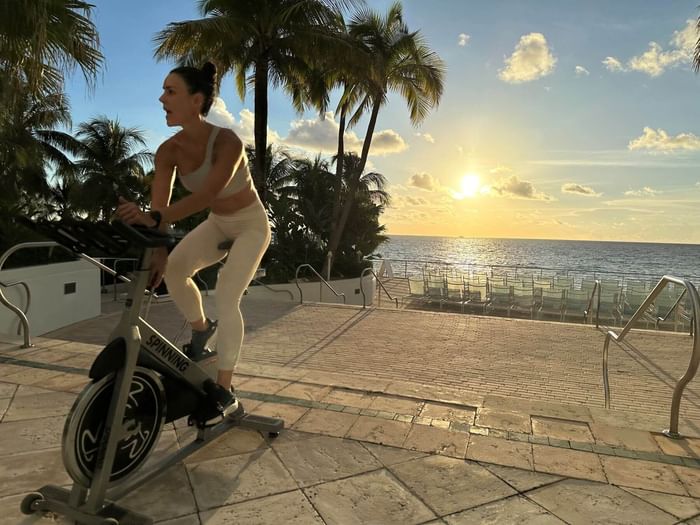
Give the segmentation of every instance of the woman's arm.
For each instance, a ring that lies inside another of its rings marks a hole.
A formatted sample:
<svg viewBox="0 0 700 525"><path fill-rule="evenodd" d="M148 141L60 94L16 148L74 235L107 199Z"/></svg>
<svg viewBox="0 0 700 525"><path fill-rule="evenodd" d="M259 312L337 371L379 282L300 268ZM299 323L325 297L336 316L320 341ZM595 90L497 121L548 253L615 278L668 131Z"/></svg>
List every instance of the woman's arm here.
<svg viewBox="0 0 700 525"><path fill-rule="evenodd" d="M160 210L168 206L170 202L175 173L175 158L173 150L173 145L169 140L160 145L155 155L155 172L151 187L151 210ZM165 229L169 221L161 219L161 229Z"/></svg>
<svg viewBox="0 0 700 525"><path fill-rule="evenodd" d="M195 192L172 204L162 207L157 207L155 197L153 201L153 208L159 211L162 215L162 221L170 223L180 220L209 207L221 190L227 185L237 169L243 157L243 144L237 135L230 130L222 129L215 140L212 166L200 190Z"/></svg>

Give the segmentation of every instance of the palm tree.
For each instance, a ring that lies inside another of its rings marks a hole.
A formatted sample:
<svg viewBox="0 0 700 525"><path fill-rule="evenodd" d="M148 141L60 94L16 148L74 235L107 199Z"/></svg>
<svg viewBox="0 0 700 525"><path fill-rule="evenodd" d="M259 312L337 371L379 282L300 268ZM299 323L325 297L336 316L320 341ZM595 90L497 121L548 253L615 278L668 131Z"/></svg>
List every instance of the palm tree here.
<svg viewBox="0 0 700 525"><path fill-rule="evenodd" d="M308 71L308 64L313 56L318 54L319 45L324 42L324 53L332 54L333 46L342 42L335 31L338 22L337 9L359 4L359 0L199 0L199 9L204 18L170 24L154 38L157 45L155 56L160 59L173 58L182 63L200 64L206 60L212 60L222 73L234 72L239 95L243 100L249 85L254 89L254 125L255 151L267 151L268 90L270 82L274 87L281 86L291 92ZM260 178L265 171L263 166L264 156L257 157L255 183L263 203L268 200L268 189Z"/></svg>
<svg viewBox="0 0 700 525"><path fill-rule="evenodd" d="M423 121L432 108L437 106L442 95L445 67L439 56L428 48L419 32L410 32L403 20L401 3L394 3L383 18L372 10L360 10L349 22L349 32L365 49L370 59L370 65L364 77L353 83L352 92L359 102L354 114L348 124L353 126L367 110L371 112L365 135L359 164L354 172L350 173L346 196L330 237L328 250L332 257L339 246L357 191L358 185L368 157L379 111L386 104L388 92L393 91L400 93L407 103L411 122L416 125Z"/></svg>
<svg viewBox="0 0 700 525"><path fill-rule="evenodd" d="M14 104L7 108L0 118L0 203L4 209L13 208L15 212L20 211L23 205L47 195L49 190L48 184L49 174L46 169L52 168L66 172L72 170L72 163L63 152L75 152L76 142L72 136L54 128L71 125L67 99L61 94L55 94L40 98L33 97L28 91L16 94Z"/></svg>
<svg viewBox="0 0 700 525"><path fill-rule="evenodd" d="M76 201L82 209L86 210L90 218L107 220L117 203L117 197L121 196L144 205L149 200L147 176L153 161L153 154L145 149L146 143L143 134L139 129L122 127L118 121L102 116L79 125L76 137L79 143L76 153L76 166L78 177L81 183Z"/></svg>
<svg viewBox="0 0 700 525"><path fill-rule="evenodd" d="M36 95L45 95L62 91L64 72L74 70L76 66L80 68L89 84L92 85L102 65L103 57L99 50L99 39L97 31L90 19L92 4L79 0L3 0L0 4L0 69L2 76L0 83L0 95L10 96L22 85L26 85L30 93Z"/></svg>

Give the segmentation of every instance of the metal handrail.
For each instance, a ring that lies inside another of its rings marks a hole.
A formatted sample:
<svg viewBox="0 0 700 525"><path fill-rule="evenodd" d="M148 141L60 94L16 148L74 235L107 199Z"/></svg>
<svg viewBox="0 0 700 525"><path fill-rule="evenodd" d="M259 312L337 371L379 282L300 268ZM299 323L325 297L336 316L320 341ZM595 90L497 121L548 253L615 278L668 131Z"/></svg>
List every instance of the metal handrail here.
<svg viewBox="0 0 700 525"><path fill-rule="evenodd" d="M375 281L379 284L380 288L385 292L389 299L395 301L396 307L398 310L398 298L393 298L371 267L366 267L362 272L360 276L360 290L362 294L363 298L363 308L366 308L366 296L363 285L363 278L367 273L371 273L375 277ZM381 294L378 294L378 297L381 297Z"/></svg>
<svg viewBox="0 0 700 525"><path fill-rule="evenodd" d="M322 286L324 283L328 289L337 297L343 297L343 304L346 304L346 297L344 293L340 293L336 292L334 288L309 264L302 264L297 267L295 274L295 283L299 291L300 295L300 304L303 304L303 293L301 288L299 284L299 278L298 280L299 271L303 268L307 268L311 270L320 280L320 291L322 291ZM319 300L321 296L319 293Z"/></svg>
<svg viewBox="0 0 700 525"><path fill-rule="evenodd" d="M268 290L275 293L288 293L290 296L290 300L294 300L293 294L291 290L285 289L277 289L273 288L267 284L262 282L257 279L254 279L250 282L254 282L258 285L262 286Z"/></svg>
<svg viewBox="0 0 700 525"><path fill-rule="evenodd" d="M665 275L649 294L621 331L619 335L612 331L606 333L603 351L603 376L605 399L605 407L610 409L610 389L608 377L608 360L609 344L611 340L619 344L631 329L633 324L640 318L668 284L673 283L684 287L690 296L692 308L692 320L694 336L692 355L686 372L678 381L674 389L672 400L670 419L670 428L662 431L666 436L676 439L681 437L678 431L679 413L681 397L686 386L694 377L700 364L700 340L698 336L699 320L697 315L700 310L700 297L695 287L690 281L681 279L671 276Z"/></svg>
<svg viewBox="0 0 700 525"><path fill-rule="evenodd" d="M594 297L595 297L597 291L597 301L595 323L596 328L600 327L599 326L600 296L600 292L601 284L600 280L595 280L594 285L588 305L584 311L584 322L587 323L588 319L588 315L591 310Z"/></svg>
<svg viewBox="0 0 700 525"><path fill-rule="evenodd" d="M658 329L660 323L667 321L670 315L674 312L681 302L687 291L686 288L679 296L678 298L665 315L659 316L654 320L656 329ZM690 335L693 336L693 325L694 324L690 323Z"/></svg>
<svg viewBox="0 0 700 525"><path fill-rule="evenodd" d="M0 281L0 286L7 288L15 286L23 286L25 290L27 299L26 305L23 312L26 317L31 303L31 293L29 287L27 283L23 281L19 281L11 282L7 283ZM3 295L0 300L4 305L11 309L16 306L8 301ZM19 324L18 322L17 335L21 335L21 330L22 326L20 322Z"/></svg>
<svg viewBox="0 0 700 525"><path fill-rule="evenodd" d="M34 241L30 242L20 243L6 250L0 258L0 271L8 258L14 253L22 249L27 248L59 247L78 257L87 261L124 282L129 283L132 281L97 260L85 254L76 252L54 241ZM24 333L24 344L21 348L28 348L32 346L29 333L30 331L28 319L21 309L9 302L0 289L0 302L6 306L11 310L19 317ZM146 290L146 294L152 296L157 299L158 295L154 292Z"/></svg>

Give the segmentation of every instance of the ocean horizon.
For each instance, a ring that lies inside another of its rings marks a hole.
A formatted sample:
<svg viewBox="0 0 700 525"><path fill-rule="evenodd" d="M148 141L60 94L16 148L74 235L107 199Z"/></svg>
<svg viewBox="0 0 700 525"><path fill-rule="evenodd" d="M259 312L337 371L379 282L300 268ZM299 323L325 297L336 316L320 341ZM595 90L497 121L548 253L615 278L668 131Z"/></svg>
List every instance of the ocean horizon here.
<svg viewBox="0 0 700 525"><path fill-rule="evenodd" d="M489 238L406 235L389 235L388 240L375 251L374 256L386 259L409 261L416 263L432 263L447 264L459 267L480 266L521 266L567 270L579 273L615 273L659 278L663 275L673 275L680 278L698 278L700 274L700 244L613 241Z"/></svg>

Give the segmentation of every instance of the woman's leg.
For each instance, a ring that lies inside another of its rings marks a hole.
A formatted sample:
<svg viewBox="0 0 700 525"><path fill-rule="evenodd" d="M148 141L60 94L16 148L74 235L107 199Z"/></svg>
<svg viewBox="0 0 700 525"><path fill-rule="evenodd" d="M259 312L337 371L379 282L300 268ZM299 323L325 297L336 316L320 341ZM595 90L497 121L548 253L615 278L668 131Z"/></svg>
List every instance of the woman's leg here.
<svg viewBox="0 0 700 525"><path fill-rule="evenodd" d="M164 277L170 294L180 311L195 330L206 329L206 319L203 308L201 295L192 278L200 269L209 266L222 259L225 253L218 249L218 245L227 238L212 220L208 218L187 234L169 255Z"/></svg>
<svg viewBox="0 0 700 525"><path fill-rule="evenodd" d="M235 239L227 260L219 274L216 290L216 303L219 320L219 334L217 340L219 367L218 383L225 386L231 384L231 376L239 357L244 335L244 324L240 308L240 301L245 290L253 278L270 241L270 230L264 210L261 205L258 213L246 209L243 213L250 213L250 217L240 217L236 223L231 222L229 227L237 229ZM217 221L220 227L226 232L228 224Z"/></svg>

